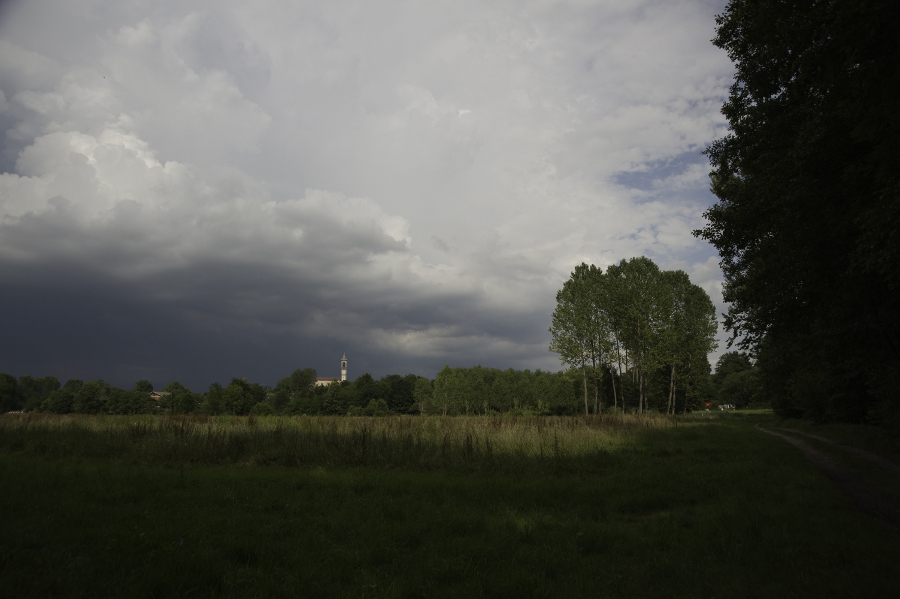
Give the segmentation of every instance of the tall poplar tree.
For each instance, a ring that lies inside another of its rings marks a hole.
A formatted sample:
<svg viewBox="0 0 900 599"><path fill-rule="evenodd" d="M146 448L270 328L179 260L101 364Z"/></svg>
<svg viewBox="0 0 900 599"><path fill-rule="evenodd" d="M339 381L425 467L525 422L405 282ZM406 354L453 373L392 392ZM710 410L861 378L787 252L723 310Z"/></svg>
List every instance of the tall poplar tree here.
<svg viewBox="0 0 900 599"><path fill-rule="evenodd" d="M676 391L679 379L683 381L686 393L692 392L698 385L697 378L706 378L706 370L697 370L697 366L707 364L707 355L717 348L715 337L718 328L715 307L708 295L703 289L691 283L687 274L679 271L664 271L662 275L666 285L671 291L670 313L661 336L661 355L669 370L670 387L668 397L668 412L674 415L676 408ZM686 411L687 397L684 405Z"/></svg>
<svg viewBox="0 0 900 599"><path fill-rule="evenodd" d="M609 370L616 402L615 374L612 364L617 364L620 377L630 373L637 393L638 411L642 414L648 407L648 383L659 368L668 367L670 376L668 412L675 412L676 370L688 381L695 375L697 365L705 362L707 356L715 347L716 320L714 306L706 293L691 282L682 271L663 272L647 257L638 257L609 266L606 273L593 265L579 264L557 294L557 304L550 329L553 339L549 350L559 353L563 362L582 371L585 414L589 413L588 386L588 364L593 382L595 414L602 411L599 387L605 365ZM622 393L623 410L626 396Z"/></svg>
<svg viewBox="0 0 900 599"><path fill-rule="evenodd" d="M607 272L619 280L617 298L617 305L613 308L618 314L623 345L632 364L631 375L636 387L638 398L638 412L643 414L647 403L647 380L649 372L653 370L661 360L659 343L667 311L668 291L662 280L659 268L652 260L643 256L622 261L617 265L610 266Z"/></svg>
<svg viewBox="0 0 900 599"><path fill-rule="evenodd" d="M550 350L559 354L562 361L570 366L581 369L583 377L585 415L589 414L587 378L587 364L591 358L591 344L593 332L589 281L586 277L588 269L583 263L572 274L570 278L556 296L557 306L553 314L550 330L552 337Z"/></svg>

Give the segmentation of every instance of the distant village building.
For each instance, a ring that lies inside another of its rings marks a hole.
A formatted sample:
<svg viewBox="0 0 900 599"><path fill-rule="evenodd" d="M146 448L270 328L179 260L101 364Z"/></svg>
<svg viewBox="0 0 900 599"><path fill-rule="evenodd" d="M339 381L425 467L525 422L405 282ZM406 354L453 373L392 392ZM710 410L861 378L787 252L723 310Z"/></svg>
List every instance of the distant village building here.
<svg viewBox="0 0 900 599"><path fill-rule="evenodd" d="M159 392L154 391L150 392L150 398L154 400L159 401L162 397L170 395L170 393L168 392L163 392L165 391Z"/></svg>
<svg viewBox="0 0 900 599"><path fill-rule="evenodd" d="M344 353L341 360L341 374L340 378L336 377L317 377L315 385L318 386L326 386L338 381L342 382L347 380L347 358L345 353Z"/></svg>

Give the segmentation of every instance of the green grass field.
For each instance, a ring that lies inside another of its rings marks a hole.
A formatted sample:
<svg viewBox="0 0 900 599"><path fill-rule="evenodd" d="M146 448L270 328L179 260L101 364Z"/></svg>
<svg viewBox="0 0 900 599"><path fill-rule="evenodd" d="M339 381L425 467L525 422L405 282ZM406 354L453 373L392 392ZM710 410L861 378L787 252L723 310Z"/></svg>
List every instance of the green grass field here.
<svg viewBox="0 0 900 599"><path fill-rule="evenodd" d="M900 586L895 557L900 554L900 533L858 510L791 445L755 429L753 425L786 426L765 413L673 419L664 417L558 418L212 418L0 416L0 597L257 597L336 596L363 597L599 597L891 597ZM889 436L876 442L850 430L850 438L889 458L895 458Z"/></svg>

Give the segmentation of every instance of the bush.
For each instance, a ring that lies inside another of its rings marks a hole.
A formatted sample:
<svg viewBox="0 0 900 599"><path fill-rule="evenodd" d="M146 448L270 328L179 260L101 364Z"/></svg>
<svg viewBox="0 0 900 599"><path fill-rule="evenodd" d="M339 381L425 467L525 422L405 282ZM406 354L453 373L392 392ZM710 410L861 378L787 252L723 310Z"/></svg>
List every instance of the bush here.
<svg viewBox="0 0 900 599"><path fill-rule="evenodd" d="M718 402L721 404L733 404L739 409L745 408L759 402L760 389L760 385L756 368L728 374L724 379L718 393Z"/></svg>
<svg viewBox="0 0 900 599"><path fill-rule="evenodd" d="M270 403L264 402L258 402L251 408L250 414L258 416L265 416L274 415L274 410Z"/></svg>
<svg viewBox="0 0 900 599"><path fill-rule="evenodd" d="M72 411L73 395L63 388L52 392L42 404L40 409L44 412L49 412L57 414L66 414Z"/></svg>

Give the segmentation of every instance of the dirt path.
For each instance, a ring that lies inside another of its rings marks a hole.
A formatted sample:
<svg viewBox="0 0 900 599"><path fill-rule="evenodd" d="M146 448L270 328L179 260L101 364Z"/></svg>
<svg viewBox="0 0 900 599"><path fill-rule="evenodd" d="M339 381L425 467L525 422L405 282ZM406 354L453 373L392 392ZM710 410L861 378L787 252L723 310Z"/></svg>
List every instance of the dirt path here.
<svg viewBox="0 0 900 599"><path fill-rule="evenodd" d="M758 429L768 434L779 437L797 447L817 468L837 485L861 510L885 520L900 531L900 502L870 488L834 459L818 451L799 439L755 425ZM837 444L827 439L810 435L789 429L780 429L800 434L841 448L882 465L893 472L900 472L900 468L878 456L862 450Z"/></svg>
<svg viewBox="0 0 900 599"><path fill-rule="evenodd" d="M855 455L873 462L895 474L900 475L900 466L888 461L881 457L861 449L837 443L826 438L804 432L795 429L779 428L777 429L784 431L801 435L837 447Z"/></svg>

